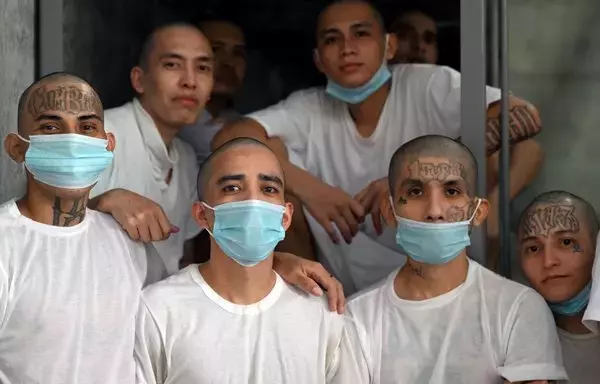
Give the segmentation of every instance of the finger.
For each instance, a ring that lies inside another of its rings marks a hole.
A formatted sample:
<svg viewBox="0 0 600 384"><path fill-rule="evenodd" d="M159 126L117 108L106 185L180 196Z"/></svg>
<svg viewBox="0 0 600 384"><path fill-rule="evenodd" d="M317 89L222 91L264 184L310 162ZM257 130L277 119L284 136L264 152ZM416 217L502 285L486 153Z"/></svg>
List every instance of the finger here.
<svg viewBox="0 0 600 384"><path fill-rule="evenodd" d="M163 210L160 207L155 214L156 220L159 226L159 228L162 234L162 239L165 239L169 237L171 233L177 233L172 230L177 227L173 227L171 224Z"/></svg>
<svg viewBox="0 0 600 384"><path fill-rule="evenodd" d="M122 228L127 232L127 233L130 238L135 241L139 241L140 240L139 233L137 229L137 227L129 225L126 226Z"/></svg>
<svg viewBox="0 0 600 384"><path fill-rule="evenodd" d="M333 275L332 275L319 263L315 263L305 268L309 278L323 288L326 292L330 310L339 312L340 314L344 312L345 300L342 286Z"/></svg>
<svg viewBox="0 0 600 384"><path fill-rule="evenodd" d="M358 231L358 224L351 210L347 207L341 212L341 213L350 231L352 237L354 237Z"/></svg>
<svg viewBox="0 0 600 384"><path fill-rule="evenodd" d="M151 242L151 236L150 231L147 225L146 225L142 222L137 225L137 229L139 234L139 238L143 243L147 243Z"/></svg>
<svg viewBox="0 0 600 384"><path fill-rule="evenodd" d="M371 214L373 225L376 231L377 235L381 235L382 231L383 231L382 226L380 208L377 204L371 211Z"/></svg>
<svg viewBox="0 0 600 384"><path fill-rule="evenodd" d="M165 237L158 221L155 216L149 216L150 222L147 223L147 224L151 239L151 241L160 241L164 239L165 239Z"/></svg>
<svg viewBox="0 0 600 384"><path fill-rule="evenodd" d="M342 235L342 236L347 244L350 244L353 237L353 236L345 218L341 215L337 215L334 219L335 224L339 230Z"/></svg>
<svg viewBox="0 0 600 384"><path fill-rule="evenodd" d="M327 217L324 218L315 216L315 218L317 221L323 228L326 231L330 238L333 243L338 244L340 243L340 240L336 230L335 229L331 220Z"/></svg>
<svg viewBox="0 0 600 384"><path fill-rule="evenodd" d="M370 185L369 185L354 196L354 198L355 200L360 201L367 195L370 189Z"/></svg>
<svg viewBox="0 0 600 384"><path fill-rule="evenodd" d="M349 206L352 212L357 219L359 219L364 220L365 212L365 210L361 203L355 200L350 200L349 202Z"/></svg>

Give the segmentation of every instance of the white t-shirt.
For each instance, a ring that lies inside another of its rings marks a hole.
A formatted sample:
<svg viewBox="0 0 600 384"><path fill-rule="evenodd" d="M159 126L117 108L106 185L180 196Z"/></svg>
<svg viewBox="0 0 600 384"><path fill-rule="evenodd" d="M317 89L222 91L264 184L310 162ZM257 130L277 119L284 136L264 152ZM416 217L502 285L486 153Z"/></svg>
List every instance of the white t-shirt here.
<svg viewBox="0 0 600 384"><path fill-rule="evenodd" d="M532 289L506 279L470 261L466 282L453 290L436 298L420 301L403 300L396 295L393 285L398 271L368 290L350 299L347 308L354 327L348 326L354 347L351 351L343 350L340 369L359 367L362 380L356 383L396 384L413 383L450 384L503 383L501 376L512 383L537 379L558 380L567 378L562 362L560 346L553 318L545 301Z"/></svg>
<svg viewBox="0 0 600 384"><path fill-rule="evenodd" d="M4 384L40 383L47 384L131 384L135 379L135 366L132 354L134 346L135 320L145 269L145 246L131 241L111 216L88 210L82 223L72 227L59 227L42 224L31 220L21 214L13 200L0 206L0 382Z"/></svg>
<svg viewBox="0 0 600 384"><path fill-rule="evenodd" d="M600 336L591 333L587 334L573 334L558 328L558 333L561 344L562 354L564 365L569 377L568 384L597 384L600 380Z"/></svg>
<svg viewBox="0 0 600 384"><path fill-rule="evenodd" d="M167 149L151 117L143 108L137 99L118 108L105 111L105 130L116 136L116 146L112 165L102 176L97 185L92 189L91 198L113 189L121 188L135 192L152 200L162 207L171 223L180 228L180 233L171 234L168 240L153 243L163 260L165 266L149 266L150 270L161 267L169 274L179 271L179 261L183 255L184 242L198 234L200 230L192 215L192 205L197 199L197 189L196 182L198 169L194 152L190 146L177 138L173 139L171 147ZM171 168L173 177L168 185L165 181Z"/></svg>
<svg viewBox="0 0 600 384"><path fill-rule="evenodd" d="M401 145L417 137L430 134L439 134L455 138L460 136L461 122L461 78L459 73L448 67L425 65L398 65L390 67L392 74L391 90L373 134L367 138L359 136L346 104L327 95L321 87L295 92L289 98L267 109L247 115L261 124L269 135L281 138L288 148L290 161L331 185L340 188L352 196L364 189L369 183L387 176L390 161L393 154ZM385 277L392 270L404 264L406 258L399 253L395 240L395 231L388 228L381 237L377 236L370 217L365 220L351 246L333 244L324 229L310 216L308 222L316 241L320 260L330 268L343 283L347 294L360 290ZM500 100L501 94L499 89L487 87L487 104ZM484 130L485 126L472 128Z"/></svg>
<svg viewBox="0 0 600 384"><path fill-rule="evenodd" d="M329 311L325 299L310 297L288 285L277 275L275 287L265 298L253 305L237 305L223 299L205 282L196 265L191 265L178 274L147 288L143 291L137 325L135 354L138 367L138 383L151 384L239 384L243 383L320 384L336 373L339 359L338 351L343 327L343 317Z"/></svg>
<svg viewBox="0 0 600 384"><path fill-rule="evenodd" d="M600 233L599 233L596 240L598 245L595 251L595 258L592 273L592 287L589 302L583 318L583 324L587 326L591 331L600 336L600 265L599 267L600 252Z"/></svg>

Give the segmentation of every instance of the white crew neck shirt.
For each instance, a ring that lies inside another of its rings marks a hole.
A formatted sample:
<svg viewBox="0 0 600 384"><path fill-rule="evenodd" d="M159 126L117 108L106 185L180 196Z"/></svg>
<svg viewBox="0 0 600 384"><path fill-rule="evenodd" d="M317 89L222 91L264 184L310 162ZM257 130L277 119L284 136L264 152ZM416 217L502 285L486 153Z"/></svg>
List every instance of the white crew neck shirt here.
<svg viewBox="0 0 600 384"><path fill-rule="evenodd" d="M131 241L112 217L89 209L81 224L70 227L59 227L38 223L22 215L13 199L0 206L0 384L131 384L135 379L135 366L133 357L135 317L145 273L145 250L143 245Z"/></svg>
<svg viewBox="0 0 600 384"><path fill-rule="evenodd" d="M288 285L277 275L274 287L266 297L253 305L237 305L226 300L217 294L204 279L198 269L198 265L191 265L175 275L144 290L138 320L135 355L138 366L138 384L239 384L243 383L320 384L325 382L336 374L339 358L338 352L343 328L343 317L328 310L326 300L309 296Z"/></svg>
<svg viewBox="0 0 600 384"><path fill-rule="evenodd" d="M600 366L599 362L600 352L600 336L593 333L583 334L573 334L559 328L557 328L561 346L563 360L565 368L570 379L564 383L573 384L597 384L600 380Z"/></svg>
<svg viewBox="0 0 600 384"><path fill-rule="evenodd" d="M457 138L461 133L461 74L447 66L411 65L389 66L392 75L390 92L382 111L376 129L370 137L360 136L348 110L348 105L327 95L322 87L298 91L276 105L248 115L262 125L269 136L278 137L286 144L291 162L332 186L338 187L353 197L371 182L388 176L389 163L394 152L403 144L419 136L437 134ZM389 272L404 264L406 259L395 243L395 231L387 228L381 236L377 236L370 217L365 218L351 244L334 244L319 223L305 210L309 226L315 238L319 260L330 269L343 284L347 295L365 288L387 276ZM498 88L487 87L486 100L488 105L500 99L501 93ZM484 126L472 128L484 130Z"/></svg>
<svg viewBox="0 0 600 384"><path fill-rule="evenodd" d="M560 346L553 318L544 300L532 289L506 279L470 260L468 274L464 283L450 292L431 299L412 301L399 298L394 291L394 281L398 271L394 271L388 278L350 299L346 309L350 319L347 326L353 348L342 351L341 369L358 367L361 378L357 383L390 384L418 383L445 384L503 383L504 378L511 382L534 380L561 380L567 378L562 362Z"/></svg>

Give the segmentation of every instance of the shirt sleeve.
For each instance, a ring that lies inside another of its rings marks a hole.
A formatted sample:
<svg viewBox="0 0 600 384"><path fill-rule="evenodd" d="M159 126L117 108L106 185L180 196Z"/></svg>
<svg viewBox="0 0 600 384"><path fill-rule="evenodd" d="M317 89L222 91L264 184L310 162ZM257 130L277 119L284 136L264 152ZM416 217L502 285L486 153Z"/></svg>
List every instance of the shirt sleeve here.
<svg viewBox="0 0 600 384"><path fill-rule="evenodd" d="M136 384L163 384L167 377L167 361L166 354L160 331L157 325L145 303L140 298L140 303L136 321L136 330L134 356L136 364Z"/></svg>
<svg viewBox="0 0 600 384"><path fill-rule="evenodd" d="M274 105L262 110L252 113L246 116L261 124L269 137L278 137L284 142L288 149L294 152L302 154L306 151L310 129L311 116L320 114L320 99L319 95L322 91L315 88L313 89L303 90L292 93L288 98Z"/></svg>
<svg viewBox="0 0 600 384"><path fill-rule="evenodd" d="M592 272L592 287L588 305L583 317L583 324L596 334L600 334L600 268L599 264L600 246L596 248L594 264ZM597 242L600 238L600 232L597 238Z"/></svg>
<svg viewBox="0 0 600 384"><path fill-rule="evenodd" d="M528 288L518 297L513 306L504 327L505 333L504 343L505 353L504 361L499 368L499 374L505 379L511 382L516 382L536 380L567 380L568 376L563 366L560 344L557 333L555 323L549 308L540 295Z"/></svg>
<svg viewBox="0 0 600 384"><path fill-rule="evenodd" d="M430 77L426 87L426 100L428 113L431 126L436 127L439 134L455 138L461 136L461 74L457 71L451 68L443 66L437 66ZM501 91L497 88L486 86L486 100L487 106L501 99ZM485 129L485 126L480 128Z"/></svg>
<svg viewBox="0 0 600 384"><path fill-rule="evenodd" d="M370 384L371 380L364 346L360 339L366 340L366 338L359 336L359 329L352 319L346 318L339 349L339 365L336 374L328 381L328 384L345 384L349 383L358 384Z"/></svg>

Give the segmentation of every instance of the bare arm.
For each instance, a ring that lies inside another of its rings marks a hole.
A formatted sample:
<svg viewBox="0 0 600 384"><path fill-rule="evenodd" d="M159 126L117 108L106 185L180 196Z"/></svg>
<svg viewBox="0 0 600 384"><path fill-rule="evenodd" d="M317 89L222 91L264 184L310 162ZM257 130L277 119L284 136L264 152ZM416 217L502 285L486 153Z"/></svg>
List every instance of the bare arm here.
<svg viewBox="0 0 600 384"><path fill-rule="evenodd" d="M510 95L509 102L509 129L510 143L515 144L531 138L538 134L542 128L540 117L536 108L528 102ZM501 145L500 132L500 123L501 103L498 101L489 106L487 113L486 136L486 149L489 157L499 150Z"/></svg>

